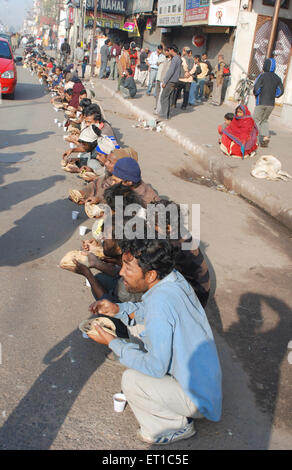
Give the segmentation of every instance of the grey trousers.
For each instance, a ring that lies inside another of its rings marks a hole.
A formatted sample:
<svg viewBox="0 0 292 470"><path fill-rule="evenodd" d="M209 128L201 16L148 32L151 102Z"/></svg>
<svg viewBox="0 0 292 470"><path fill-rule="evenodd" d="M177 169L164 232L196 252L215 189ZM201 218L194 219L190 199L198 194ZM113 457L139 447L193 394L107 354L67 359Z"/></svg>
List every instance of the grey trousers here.
<svg viewBox="0 0 292 470"><path fill-rule="evenodd" d="M174 92L175 92L176 83L171 82L166 85L161 94L160 101L161 107L160 116L168 119L170 114L170 109Z"/></svg>
<svg viewBox="0 0 292 470"><path fill-rule="evenodd" d="M259 131L259 135L262 137L269 137L269 131L268 120L274 108L273 106L269 106L259 105L255 107L253 118L257 126Z"/></svg>
<svg viewBox="0 0 292 470"><path fill-rule="evenodd" d="M212 96L212 103L217 105L221 105L222 95L222 88L223 84L219 85L217 85L216 80L214 80Z"/></svg>
<svg viewBox="0 0 292 470"><path fill-rule="evenodd" d="M113 57L110 60L110 74L109 79L110 79L114 80L118 78L118 71L116 59L117 58Z"/></svg>
<svg viewBox="0 0 292 470"><path fill-rule="evenodd" d="M176 379L169 375L159 378L152 377L132 369L127 369L122 376L122 389L133 412L140 426L142 434L153 439L170 431L175 431L186 427L188 417L195 418L201 418L203 417L194 404L185 393Z"/></svg>
<svg viewBox="0 0 292 470"><path fill-rule="evenodd" d="M101 62L99 76L100 79L104 77L106 74L107 62L109 61L105 60L102 60L101 58Z"/></svg>

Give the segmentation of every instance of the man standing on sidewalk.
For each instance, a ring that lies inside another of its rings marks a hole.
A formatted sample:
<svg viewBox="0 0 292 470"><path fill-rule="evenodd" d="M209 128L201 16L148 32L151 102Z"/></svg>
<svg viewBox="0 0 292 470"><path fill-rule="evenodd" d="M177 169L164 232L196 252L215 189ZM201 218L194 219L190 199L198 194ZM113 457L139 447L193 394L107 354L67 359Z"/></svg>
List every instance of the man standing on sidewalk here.
<svg viewBox="0 0 292 470"><path fill-rule="evenodd" d="M149 66L149 77L148 88L146 93L149 97L151 94L152 88L155 84L157 73L158 72L159 60L163 61L164 57L162 52L163 50L163 46L159 45L156 50L150 54L150 57L146 59L147 62Z"/></svg>
<svg viewBox="0 0 292 470"><path fill-rule="evenodd" d="M161 106L160 117L165 119L169 119L170 112L170 108L175 88L180 76L182 60L178 54L178 48L175 46L171 46L169 51L172 58L169 68L163 80L162 86L163 90L161 96L160 103L161 101Z"/></svg>
<svg viewBox="0 0 292 470"><path fill-rule="evenodd" d="M101 60L100 70L99 77L101 79L106 78L106 70L108 62L110 58L110 51L109 47L111 44L111 43L110 39L107 39L104 44L101 48L100 50Z"/></svg>
<svg viewBox="0 0 292 470"><path fill-rule="evenodd" d="M74 58L74 67L78 74L78 68L82 66L84 57L84 53L85 54L80 42L77 43L77 48L75 49Z"/></svg>
<svg viewBox="0 0 292 470"><path fill-rule="evenodd" d="M212 100L211 104L215 106L219 106L221 105L222 93L222 88L224 81L224 68L225 66L224 59L223 55L218 55L218 63L215 68L215 72L216 78L214 81L214 83L212 95Z"/></svg>
<svg viewBox="0 0 292 470"><path fill-rule="evenodd" d="M110 79L114 80L118 78L118 61L121 54L121 50L120 41L116 41L113 45L110 52L111 57L110 62L110 74L109 79Z"/></svg>
<svg viewBox="0 0 292 470"><path fill-rule="evenodd" d="M260 144L263 147L268 147L270 137L269 133L268 120L273 110L275 103L275 99L283 95L284 91L283 84L281 78L275 73L276 65L276 60L270 58L265 60L262 73L257 78L254 85L254 94L256 97L256 105L253 118L259 130Z"/></svg>
<svg viewBox="0 0 292 470"><path fill-rule="evenodd" d="M130 56L129 51L130 47L129 44L125 44L122 50L120 57L118 61L118 70L119 74L118 81L118 85L117 90L120 91L121 81L125 74L127 69L130 68L131 63L130 60Z"/></svg>

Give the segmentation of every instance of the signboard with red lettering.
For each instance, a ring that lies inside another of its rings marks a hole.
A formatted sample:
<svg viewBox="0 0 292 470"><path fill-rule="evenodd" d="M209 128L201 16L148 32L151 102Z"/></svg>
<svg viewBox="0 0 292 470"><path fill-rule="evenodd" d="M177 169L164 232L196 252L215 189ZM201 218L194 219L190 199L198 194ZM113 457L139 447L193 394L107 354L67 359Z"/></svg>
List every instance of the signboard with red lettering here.
<svg viewBox="0 0 292 470"><path fill-rule="evenodd" d="M209 12L210 0L186 0L186 5L185 9L184 22L185 25L200 24L208 24L208 18Z"/></svg>

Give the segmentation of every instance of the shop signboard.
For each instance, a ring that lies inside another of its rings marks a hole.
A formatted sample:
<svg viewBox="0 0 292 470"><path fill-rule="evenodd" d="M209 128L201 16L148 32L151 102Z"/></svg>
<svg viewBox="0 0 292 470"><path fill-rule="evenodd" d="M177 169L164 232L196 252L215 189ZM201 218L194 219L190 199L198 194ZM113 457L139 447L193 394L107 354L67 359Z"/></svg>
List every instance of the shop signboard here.
<svg viewBox="0 0 292 470"><path fill-rule="evenodd" d="M105 28L118 29L123 29L124 23L124 18L122 15L118 15L107 13L103 13L97 12L97 26ZM85 23L85 24L88 28L91 25L93 20L93 16L86 16Z"/></svg>
<svg viewBox="0 0 292 470"><path fill-rule="evenodd" d="M98 0L97 3L97 11L100 12L107 12L119 14L126 14L127 0ZM89 10L93 11L94 9L94 0L86 0L86 9Z"/></svg>
<svg viewBox="0 0 292 470"><path fill-rule="evenodd" d="M210 0L186 0L185 12L184 19L184 24L187 25L204 24L208 24L208 18L209 12Z"/></svg>
<svg viewBox="0 0 292 470"><path fill-rule="evenodd" d="M158 0L158 7L157 26L168 27L175 26L179 26L183 24L184 0L179 0L175 1L171 0Z"/></svg>
<svg viewBox="0 0 292 470"><path fill-rule="evenodd" d="M213 26L236 26L239 12L239 4L238 0L212 0L210 4L209 17L208 25Z"/></svg>
<svg viewBox="0 0 292 470"><path fill-rule="evenodd" d="M127 0L127 15L131 15L137 13L141 13L152 12L153 6L153 0Z"/></svg>

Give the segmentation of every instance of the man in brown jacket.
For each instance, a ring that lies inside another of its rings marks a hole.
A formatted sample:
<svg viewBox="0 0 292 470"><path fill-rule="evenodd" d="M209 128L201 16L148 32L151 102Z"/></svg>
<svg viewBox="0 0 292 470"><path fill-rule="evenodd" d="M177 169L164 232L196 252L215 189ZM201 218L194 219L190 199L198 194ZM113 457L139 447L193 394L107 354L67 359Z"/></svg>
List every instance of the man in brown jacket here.
<svg viewBox="0 0 292 470"><path fill-rule="evenodd" d="M131 66L130 57L129 51L130 47L127 43L122 50L120 57L118 61L118 71L119 75L118 80L118 85L117 90L120 91L121 81L123 77L123 75L126 71Z"/></svg>
<svg viewBox="0 0 292 470"><path fill-rule="evenodd" d="M224 70L225 64L223 55L218 55L218 63L215 68L216 79L214 81L212 96L212 100L211 104L215 106L219 106L221 105L222 93L222 88L224 81Z"/></svg>

